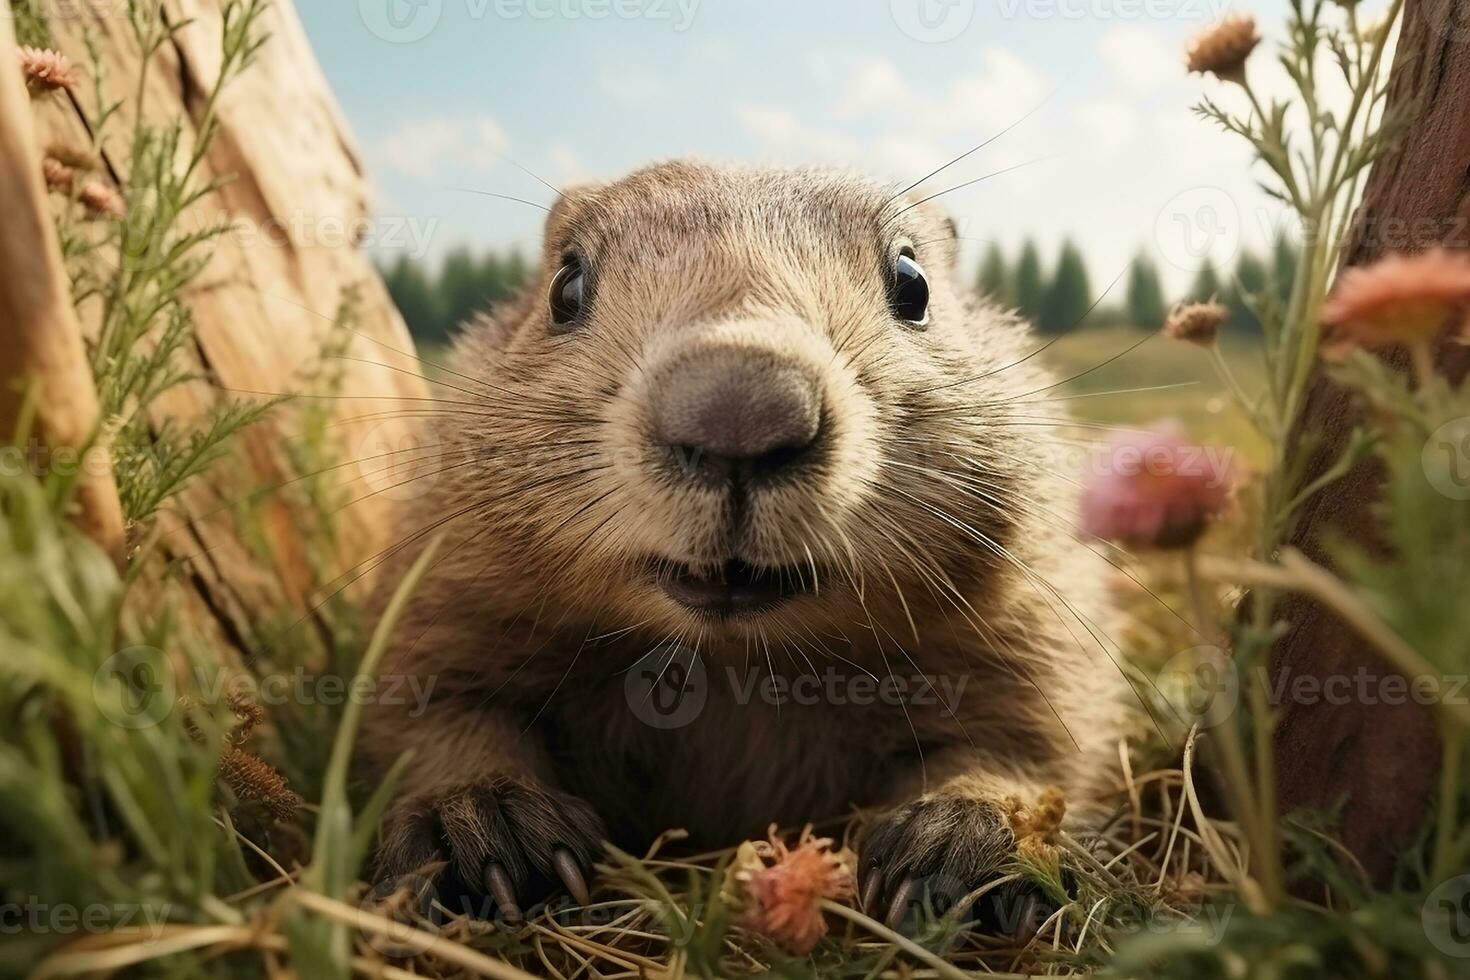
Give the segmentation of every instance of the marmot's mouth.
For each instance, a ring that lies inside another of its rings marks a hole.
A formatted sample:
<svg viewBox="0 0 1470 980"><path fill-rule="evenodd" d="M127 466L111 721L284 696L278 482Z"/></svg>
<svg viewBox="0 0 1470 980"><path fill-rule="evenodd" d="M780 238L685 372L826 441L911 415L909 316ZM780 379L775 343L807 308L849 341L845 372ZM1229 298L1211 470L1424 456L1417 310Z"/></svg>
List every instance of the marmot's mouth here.
<svg viewBox="0 0 1470 980"><path fill-rule="evenodd" d="M675 602L691 610L714 616L729 616L767 611L801 594L815 591L816 583L810 567L757 567L738 559L730 559L714 571L698 571L688 566L660 562L656 563L656 580L660 588Z"/></svg>

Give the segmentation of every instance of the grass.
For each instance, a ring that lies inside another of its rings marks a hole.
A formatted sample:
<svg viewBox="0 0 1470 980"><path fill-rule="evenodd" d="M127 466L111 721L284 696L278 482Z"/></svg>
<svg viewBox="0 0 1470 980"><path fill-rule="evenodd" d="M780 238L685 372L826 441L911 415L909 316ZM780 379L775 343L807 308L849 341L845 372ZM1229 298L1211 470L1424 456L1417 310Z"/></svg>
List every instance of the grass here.
<svg viewBox="0 0 1470 980"><path fill-rule="evenodd" d="M1076 418L1100 424L1133 427L1174 419L1199 438L1239 450L1248 462L1261 465L1267 457L1264 442L1219 376L1208 351L1121 323L1076 330L1057 339L1042 355L1063 379L1073 379L1059 390ZM1247 392L1257 392L1262 385L1263 349L1257 336L1227 332L1220 344L1221 356Z"/></svg>

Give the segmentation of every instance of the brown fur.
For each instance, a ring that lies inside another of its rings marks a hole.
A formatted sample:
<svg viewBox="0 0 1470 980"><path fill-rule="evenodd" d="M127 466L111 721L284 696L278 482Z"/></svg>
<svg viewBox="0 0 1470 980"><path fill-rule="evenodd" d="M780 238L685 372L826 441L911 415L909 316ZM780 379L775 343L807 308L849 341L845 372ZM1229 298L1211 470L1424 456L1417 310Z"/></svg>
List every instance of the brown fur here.
<svg viewBox="0 0 1470 980"><path fill-rule="evenodd" d="M956 276L954 231L944 218L880 185L844 173L719 168L677 161L564 195L548 218L541 272L515 301L471 324L455 346L445 407L428 422L445 457L428 493L404 507L400 571L437 525L448 532L442 551L397 631L386 673L433 675L435 702L419 719L387 706L370 716L366 749L381 766L412 748L399 814L390 820L384 863L401 871L455 847L449 827L411 846L403 839L405 812L502 777L586 801L617 842L637 848L668 827L685 827L698 843L729 844L768 826L840 816L854 806L898 806L885 840L969 875L994 860L994 842L945 841L972 825L936 808L930 826L914 819L929 803L958 801L986 827L999 800L1061 785L1077 810L1103 781L1118 738L1120 676L1101 640L1110 625L1101 587L1107 567L1070 532L1074 482L1059 471L1058 404L1027 329L1014 315L975 300ZM670 479L654 457L648 421L651 378L698 343L765 351L817 374L826 406L827 449L810 475L751 493L738 523L718 492ZM732 553L751 563L811 568L819 588L757 618L700 620L658 591L643 563L650 557L711 567ZM738 703L726 677L818 675L830 666L849 677L927 674L968 681L955 705L871 705ZM626 672L669 641L695 652L708 689L704 710L687 726L665 731L646 724L627 694ZM594 289L589 323L563 335L547 329L549 282L572 246L588 257ZM911 244L931 283L931 324L922 332L894 322L884 293L898 244ZM864 856L869 866L897 867L892 854Z"/></svg>

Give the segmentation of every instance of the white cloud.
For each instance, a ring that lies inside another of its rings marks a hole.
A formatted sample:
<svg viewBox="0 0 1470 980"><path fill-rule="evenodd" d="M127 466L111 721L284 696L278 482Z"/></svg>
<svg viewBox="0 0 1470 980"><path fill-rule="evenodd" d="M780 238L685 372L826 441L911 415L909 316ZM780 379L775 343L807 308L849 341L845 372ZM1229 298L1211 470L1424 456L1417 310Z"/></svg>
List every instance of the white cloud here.
<svg viewBox="0 0 1470 980"><path fill-rule="evenodd" d="M855 71L845 85L846 96L838 110L845 114L849 114L875 109L891 109L903 106L911 99L912 94L900 71L888 60L873 60L862 63Z"/></svg>
<svg viewBox="0 0 1470 980"><path fill-rule="evenodd" d="M1050 262L1062 238L1074 238L1089 256L1097 290L1124 271L1139 246L1154 255L1171 289L1183 289L1197 265L1180 265L1174 226L1159 221L1191 194L1216 209L1227 234L1211 239L1211 255L1228 270L1242 247L1261 249L1280 220L1280 209L1259 193L1249 148L1194 117L1189 106L1212 85L1183 71L1175 45L1151 27L1114 30L1103 48L1111 68L1093 90L1062 90L1048 103L1054 80L1038 64L1000 46L984 50L969 70L935 92L916 94L897 62L882 58L849 61L826 85L827 109L805 114L784 101L737 103L733 110L740 127L765 152L783 162L836 163L906 183L1013 125L1036 106L1042 111L998 140L923 185L925 194L960 188L937 203L960 223L971 262L985 242L999 240L1013 250L1024 235L1036 238ZM1216 212L1200 216L1198 234L1216 231ZM999 171L999 176L962 187L958 185Z"/></svg>
<svg viewBox="0 0 1470 980"><path fill-rule="evenodd" d="M1082 145L1103 156L1113 156L1132 145L1139 129L1140 122L1138 110L1128 102L1118 99L1104 98L1084 101L1075 106L1073 116L1082 131Z"/></svg>
<svg viewBox="0 0 1470 980"><path fill-rule="evenodd" d="M495 165L508 144L508 140L501 126L491 117L480 117L473 122L469 129L469 138L463 149L467 160L478 169L485 170Z"/></svg>
<svg viewBox="0 0 1470 980"><path fill-rule="evenodd" d="M982 70L977 74L961 76L951 86L945 98L925 115L926 124L933 132L962 131L987 136L1013 123L1026 112L1043 102L1051 87L1045 74L1014 52L992 46L981 53Z"/></svg>
<svg viewBox="0 0 1470 980"><path fill-rule="evenodd" d="M402 174L423 180L433 179L453 164L466 165L476 170L489 170L498 160L509 143L501 126L491 117L482 116L469 119L434 117L405 121L380 141L379 151L385 167Z"/></svg>
<svg viewBox="0 0 1470 980"><path fill-rule="evenodd" d="M889 118L904 131L927 139L964 131L982 137L1007 126L1045 99L1051 87L1048 77L1027 60L1007 49L993 46L980 52L980 71L955 78L943 93L916 95L901 72L890 60L878 59L863 61L832 85L842 90L837 109L844 116L863 114Z"/></svg>
<svg viewBox="0 0 1470 980"><path fill-rule="evenodd" d="M910 136L887 136L878 141L871 165L878 171L874 176L897 178L906 184L933 170L955 155L929 140Z"/></svg>
<svg viewBox="0 0 1470 980"><path fill-rule="evenodd" d="M834 101L834 115L847 126L860 125L875 132L861 140L827 130L805 128L797 117L780 105L737 105L737 116L748 133L792 152L804 151L813 159L867 170L877 176L908 182L944 164L964 150L1014 124L1027 112L1044 101L1051 86L1048 78L1025 59L1005 49L993 47L980 52L978 71L954 79L945 90L936 94L916 93L895 63L882 57L860 61L837 73L830 58L816 59ZM983 171L991 171L1042 155L1036 139L1047 134L1034 132L1027 138L1015 134L986 152ZM977 175L961 168L954 172L953 184Z"/></svg>
<svg viewBox="0 0 1470 980"><path fill-rule="evenodd" d="M861 147L856 141L844 135L805 124L791 111L781 106L762 103L738 102L732 107L737 120L744 130L761 144L765 152L788 164L824 164L838 166L853 166L860 157Z"/></svg>
<svg viewBox="0 0 1470 980"><path fill-rule="evenodd" d="M1099 50L1103 61L1128 89L1139 95L1153 94L1162 88L1179 83L1186 75L1182 53L1177 43L1156 28L1135 24L1127 24L1112 28L1099 40Z"/></svg>
<svg viewBox="0 0 1470 980"><path fill-rule="evenodd" d="M552 167L553 182L561 186L571 185L588 181L590 177L588 172L572 149L563 144L551 146L547 154Z"/></svg>

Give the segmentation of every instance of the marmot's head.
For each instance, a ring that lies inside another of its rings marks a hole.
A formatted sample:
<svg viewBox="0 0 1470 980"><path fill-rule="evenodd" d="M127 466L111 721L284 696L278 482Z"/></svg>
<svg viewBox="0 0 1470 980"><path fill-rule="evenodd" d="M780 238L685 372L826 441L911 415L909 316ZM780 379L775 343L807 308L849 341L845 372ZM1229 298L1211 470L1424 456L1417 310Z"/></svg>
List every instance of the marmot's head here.
<svg viewBox="0 0 1470 980"><path fill-rule="evenodd" d="M471 515L475 523L454 534L487 552L477 601L612 632L635 628L712 644L763 638L910 634L912 618L931 608L968 617L988 575L1005 562L1019 524L1049 502L1029 497L1040 433L1017 400L1042 384L1025 358L1032 349L1016 319L978 304L955 275L955 229L917 196L838 172L726 169L678 161L645 169L613 184L570 190L551 209L540 270L519 298L469 326L453 365L477 404L447 419L440 434L450 453L442 505Z"/></svg>

